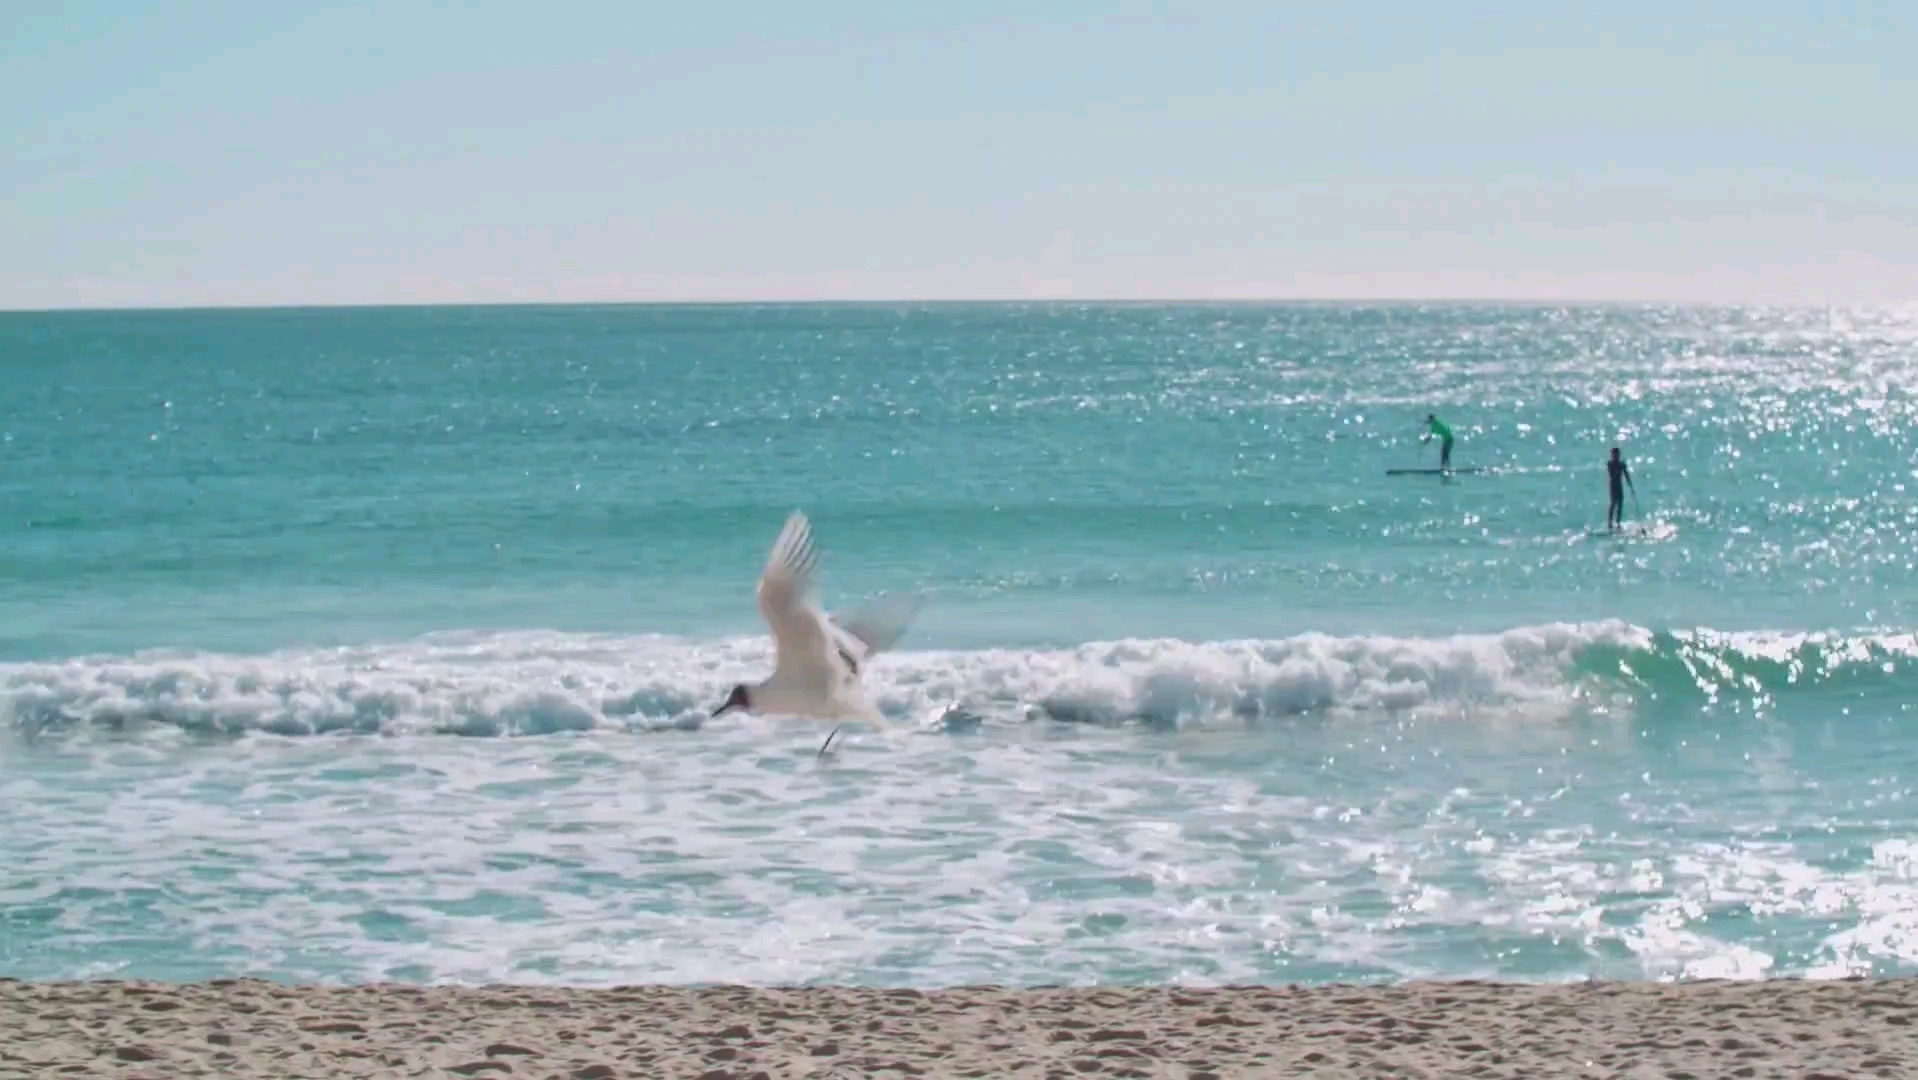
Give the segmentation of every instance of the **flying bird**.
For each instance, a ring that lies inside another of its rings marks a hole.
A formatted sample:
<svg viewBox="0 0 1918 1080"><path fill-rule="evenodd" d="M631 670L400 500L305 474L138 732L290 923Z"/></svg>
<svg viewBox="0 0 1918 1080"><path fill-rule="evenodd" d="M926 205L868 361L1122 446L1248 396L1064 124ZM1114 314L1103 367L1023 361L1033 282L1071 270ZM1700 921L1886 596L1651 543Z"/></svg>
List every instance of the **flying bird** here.
<svg viewBox="0 0 1918 1080"><path fill-rule="evenodd" d="M856 721L885 726L889 720L869 701L860 680L867 660L896 643L920 605L914 596L890 595L843 614L826 615L812 593L818 558L808 518L796 509L787 519L774 544L757 587L757 605L775 640L774 672L760 683L734 685L724 703L711 714L715 718L732 710L844 722ZM839 729L835 727L820 750L822 756Z"/></svg>

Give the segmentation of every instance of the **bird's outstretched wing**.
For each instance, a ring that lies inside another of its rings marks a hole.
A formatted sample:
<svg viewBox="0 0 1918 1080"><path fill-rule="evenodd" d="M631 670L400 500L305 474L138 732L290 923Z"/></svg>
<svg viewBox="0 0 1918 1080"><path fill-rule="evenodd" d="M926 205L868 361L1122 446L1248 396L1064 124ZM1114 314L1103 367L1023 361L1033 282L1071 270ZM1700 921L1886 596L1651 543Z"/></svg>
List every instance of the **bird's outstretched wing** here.
<svg viewBox="0 0 1918 1080"><path fill-rule="evenodd" d="M885 594L848 611L833 614L830 621L852 641L840 643L853 648L859 661L893 646L904 633L924 602L921 596L914 594Z"/></svg>
<svg viewBox="0 0 1918 1080"><path fill-rule="evenodd" d="M776 669L797 670L795 663L815 664L826 645L824 619L811 594L818 557L806 515L796 510L788 518L772 548L757 589L758 607L775 640Z"/></svg>

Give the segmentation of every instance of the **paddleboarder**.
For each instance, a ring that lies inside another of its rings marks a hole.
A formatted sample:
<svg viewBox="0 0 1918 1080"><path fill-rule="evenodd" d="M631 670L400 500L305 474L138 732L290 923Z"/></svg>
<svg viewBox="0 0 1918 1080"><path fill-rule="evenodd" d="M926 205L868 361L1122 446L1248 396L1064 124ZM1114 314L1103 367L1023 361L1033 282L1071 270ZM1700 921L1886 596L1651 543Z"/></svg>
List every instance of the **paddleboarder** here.
<svg viewBox="0 0 1918 1080"><path fill-rule="evenodd" d="M1635 487L1629 469L1622 459L1620 449L1614 446L1611 450L1607 465L1610 498L1607 516L1607 529L1618 529L1622 524L1625 485L1630 485L1635 499Z"/></svg>
<svg viewBox="0 0 1918 1080"><path fill-rule="evenodd" d="M1422 445L1435 436L1440 439L1440 456L1439 465L1442 470L1449 469L1449 461L1454 442L1454 435L1449 426L1437 419L1435 414L1428 413L1426 420L1429 431L1419 439Z"/></svg>

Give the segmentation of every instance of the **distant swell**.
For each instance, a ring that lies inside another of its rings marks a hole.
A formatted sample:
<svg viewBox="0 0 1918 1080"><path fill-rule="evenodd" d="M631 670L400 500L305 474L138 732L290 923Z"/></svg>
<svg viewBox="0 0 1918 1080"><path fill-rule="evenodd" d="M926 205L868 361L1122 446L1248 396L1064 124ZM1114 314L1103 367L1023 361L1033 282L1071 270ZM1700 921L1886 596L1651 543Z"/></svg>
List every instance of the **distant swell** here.
<svg viewBox="0 0 1918 1080"><path fill-rule="evenodd" d="M889 715L915 723L962 715L988 722L1050 721L1171 726L1315 715L1453 717L1495 714L1554 719L1592 708L1769 703L1783 695L1819 688L1898 691L1913 687L1918 638L1908 634L1849 636L1654 632L1620 622L1529 626L1495 634L1431 638L1305 635L1288 639L1194 643L1172 640L1126 640L1052 650L911 651L881 657L866 674L873 697ZM21 733L157 727L204 733L534 735L602 728L637 730L698 727L731 683L761 676L771 660L765 639L695 641L657 636L616 637L526 632L441 636L378 646L244 655L165 653L0 665L0 716Z"/></svg>

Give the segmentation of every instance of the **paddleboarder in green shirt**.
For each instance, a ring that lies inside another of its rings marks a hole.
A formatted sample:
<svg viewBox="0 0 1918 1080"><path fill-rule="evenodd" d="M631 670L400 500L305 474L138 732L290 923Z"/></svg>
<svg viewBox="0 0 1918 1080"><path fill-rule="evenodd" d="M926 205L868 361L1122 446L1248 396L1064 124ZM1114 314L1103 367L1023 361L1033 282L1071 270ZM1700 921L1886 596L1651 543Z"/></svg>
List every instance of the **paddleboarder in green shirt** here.
<svg viewBox="0 0 1918 1080"><path fill-rule="evenodd" d="M1426 422L1429 427L1428 433L1420 438L1421 444L1428 442L1434 435L1440 439L1440 469L1449 469L1449 461L1454 441L1454 435L1449 426L1437 419L1435 414L1428 414Z"/></svg>

